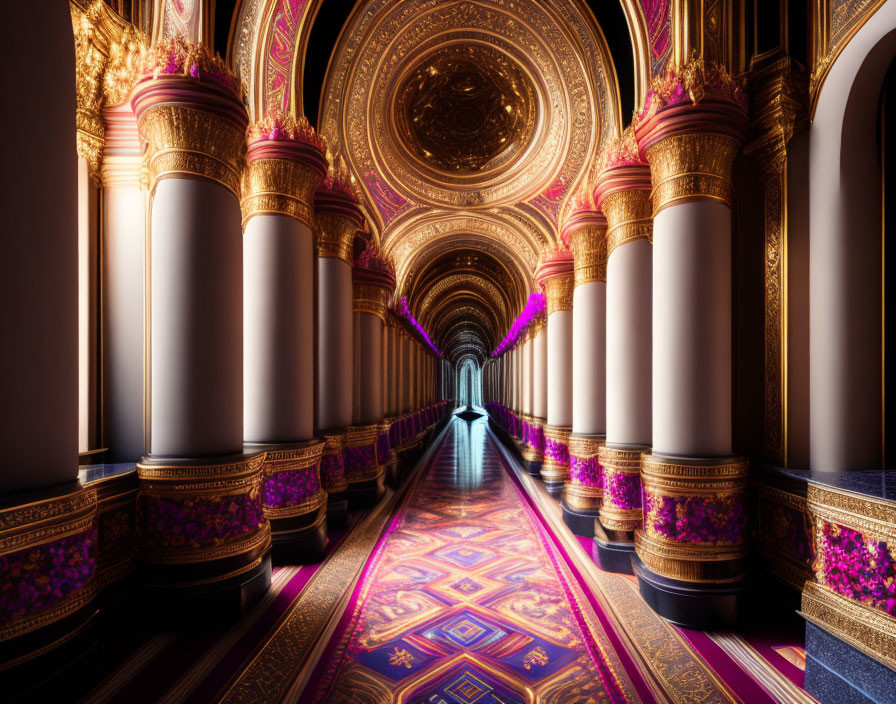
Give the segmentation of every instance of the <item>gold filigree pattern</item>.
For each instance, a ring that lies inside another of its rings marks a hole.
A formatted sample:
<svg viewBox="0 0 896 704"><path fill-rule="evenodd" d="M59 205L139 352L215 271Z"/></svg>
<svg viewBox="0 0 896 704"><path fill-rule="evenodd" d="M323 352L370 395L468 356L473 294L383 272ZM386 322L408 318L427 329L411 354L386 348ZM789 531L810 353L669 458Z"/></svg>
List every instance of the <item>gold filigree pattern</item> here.
<svg viewBox="0 0 896 704"><path fill-rule="evenodd" d="M574 256L574 287L597 281L606 281L607 271L607 245L606 240L607 226L590 226L579 228L569 234L569 244Z"/></svg>
<svg viewBox="0 0 896 704"><path fill-rule="evenodd" d="M537 97L531 81L518 64L501 52L487 46L475 44L454 44L438 50L423 59L407 73L397 91L395 110L397 128L404 144L415 156L439 169L454 173L481 171L506 161L528 145L535 127Z"/></svg>
<svg viewBox="0 0 896 704"><path fill-rule="evenodd" d="M766 65L752 65L749 83L752 94L754 129L759 135L744 148L745 153L755 154L762 170L765 204L765 326L764 453L768 459L784 466L788 464L786 387L788 374L785 339L787 334L785 308L786 281L787 195L787 146L794 131L805 119L805 109L808 98L805 77L793 66L789 57L777 57Z"/></svg>

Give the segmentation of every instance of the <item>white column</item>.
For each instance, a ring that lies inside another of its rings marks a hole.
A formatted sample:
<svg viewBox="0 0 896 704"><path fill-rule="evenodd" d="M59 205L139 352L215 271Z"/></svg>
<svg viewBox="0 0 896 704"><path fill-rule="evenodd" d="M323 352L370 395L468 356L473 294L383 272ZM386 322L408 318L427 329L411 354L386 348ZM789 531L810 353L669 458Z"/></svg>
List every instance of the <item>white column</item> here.
<svg viewBox="0 0 896 704"><path fill-rule="evenodd" d="M145 284L146 248L145 227L147 199L141 185L143 149L138 136L136 118L128 103L104 111L106 135L102 172L103 193L102 204L102 277L103 443L108 448L107 459L113 462L135 461L147 452L148 428L146 420L148 381L145 331L148 322Z"/></svg>
<svg viewBox="0 0 896 704"><path fill-rule="evenodd" d="M573 350L572 373L574 381L572 389L572 433L603 436L606 429L606 220L601 214L593 211L581 211L573 215L568 225L570 245L575 257L573 304Z"/></svg>
<svg viewBox="0 0 896 704"><path fill-rule="evenodd" d="M289 443L308 440L314 436L314 399L311 381L314 376L314 239L312 230L314 189L326 173L326 164L321 154L316 164L298 162L286 146L264 158L252 160L252 155L263 143L250 147L250 179L256 191L267 196L266 207L271 208L272 193L280 193L279 202L284 213L253 212L256 206L250 191L245 204L247 220L244 233L245 377L245 400L244 413L245 441L252 443ZM296 193L302 181L308 181L301 212L289 212L294 202L287 194ZM268 178L274 153L279 163L280 183ZM305 171L318 174L317 180L301 178Z"/></svg>
<svg viewBox="0 0 896 704"><path fill-rule="evenodd" d="M533 343L533 416L545 421L547 417L547 365L548 361L547 346L547 334L545 322L539 322Z"/></svg>
<svg viewBox="0 0 896 704"><path fill-rule="evenodd" d="M534 337L531 331L527 335L523 347L523 413L530 417L534 415L533 406L534 401L533 376Z"/></svg>
<svg viewBox="0 0 896 704"><path fill-rule="evenodd" d="M653 357L653 452L658 455L696 457L726 456L732 452L731 303L731 214L728 206L719 202L697 201L667 207L654 218L653 297L653 338L656 348L663 351Z"/></svg>
<svg viewBox="0 0 896 704"><path fill-rule="evenodd" d="M572 345L573 315L571 309L563 309L550 314L547 319L547 388L548 392L547 405L547 421L549 425L568 427L572 425Z"/></svg>
<svg viewBox="0 0 896 704"><path fill-rule="evenodd" d="M327 181L317 192L315 202L316 217L319 229L317 271L318 286L317 313L317 413L316 424L319 431L343 429L352 422L353 382L353 321L352 314L353 298L351 265L353 236L363 222L363 218L347 187L329 186Z"/></svg>
<svg viewBox="0 0 896 704"><path fill-rule="evenodd" d="M606 403L607 407L606 428L607 445L632 445L649 446L651 441L651 300L652 247L646 239L640 238L614 248L609 252L607 268L606 317Z"/></svg>

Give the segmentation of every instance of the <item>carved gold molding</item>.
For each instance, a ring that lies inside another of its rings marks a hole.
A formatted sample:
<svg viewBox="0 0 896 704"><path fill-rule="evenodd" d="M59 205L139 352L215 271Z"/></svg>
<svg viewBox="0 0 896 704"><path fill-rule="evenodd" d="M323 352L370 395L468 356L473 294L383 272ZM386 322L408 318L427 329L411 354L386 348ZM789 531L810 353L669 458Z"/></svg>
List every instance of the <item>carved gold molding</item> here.
<svg viewBox="0 0 896 704"><path fill-rule="evenodd" d="M813 29L812 68L809 86L810 118L814 118L815 109L822 86L834 62L853 37L884 4L886 0L816 0L813 13L814 23Z"/></svg>
<svg viewBox="0 0 896 704"><path fill-rule="evenodd" d="M896 671L896 621L879 610L850 600L819 584L810 582L805 585L802 596L801 613L804 618L888 667Z"/></svg>
<svg viewBox="0 0 896 704"><path fill-rule="evenodd" d="M745 146L744 151L755 155L760 166L764 185L765 253L765 306L764 453L767 458L783 466L788 465L788 414L787 399L788 371L787 348L787 284L788 142L805 118L805 109L808 96L804 78L788 56L776 56L769 60L753 63L748 81L753 105L753 139Z"/></svg>

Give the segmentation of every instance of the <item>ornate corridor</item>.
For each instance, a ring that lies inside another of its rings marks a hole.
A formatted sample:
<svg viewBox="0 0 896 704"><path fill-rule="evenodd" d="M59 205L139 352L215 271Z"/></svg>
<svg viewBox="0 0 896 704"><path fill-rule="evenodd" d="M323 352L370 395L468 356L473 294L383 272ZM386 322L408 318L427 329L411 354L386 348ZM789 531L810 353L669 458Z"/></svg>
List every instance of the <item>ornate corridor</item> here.
<svg viewBox="0 0 896 704"><path fill-rule="evenodd" d="M896 383L896 311L896 137L896 0L61 0L5 3L0 30L4 82L0 316L6 336L0 348L0 696L4 701L505 704L714 703L896 704Z"/></svg>

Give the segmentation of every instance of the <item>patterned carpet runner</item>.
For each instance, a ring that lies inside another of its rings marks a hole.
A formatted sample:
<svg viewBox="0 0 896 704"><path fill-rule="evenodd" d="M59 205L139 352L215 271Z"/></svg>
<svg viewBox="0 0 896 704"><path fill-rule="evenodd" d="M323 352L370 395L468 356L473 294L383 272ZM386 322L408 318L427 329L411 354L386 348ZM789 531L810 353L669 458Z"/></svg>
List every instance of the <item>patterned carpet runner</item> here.
<svg viewBox="0 0 896 704"><path fill-rule="evenodd" d="M425 702L429 704L524 704L528 702L625 702L641 700L625 666L600 625L579 584L508 473L484 418L469 423L454 419L424 478L411 492L378 547L324 660L318 684L301 699L307 702Z"/></svg>

